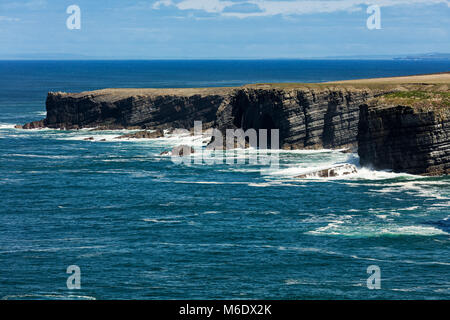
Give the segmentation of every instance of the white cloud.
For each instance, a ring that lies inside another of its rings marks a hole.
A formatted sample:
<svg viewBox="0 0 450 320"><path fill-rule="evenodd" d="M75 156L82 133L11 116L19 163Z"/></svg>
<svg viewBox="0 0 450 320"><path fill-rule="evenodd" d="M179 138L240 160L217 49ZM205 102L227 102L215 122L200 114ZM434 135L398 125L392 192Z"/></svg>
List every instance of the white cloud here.
<svg viewBox="0 0 450 320"><path fill-rule="evenodd" d="M225 8L229 7L236 3L236 2L220 0L183 0L179 2L175 2L171 0L161 0L156 2L153 6L154 9L158 9L162 6L174 6L181 10L197 10L204 11L210 13L219 13L223 12Z"/></svg>
<svg viewBox="0 0 450 320"><path fill-rule="evenodd" d="M4 21L5 22L16 22L21 20L17 18L8 17L4 16L0 16L0 22Z"/></svg>
<svg viewBox="0 0 450 320"><path fill-rule="evenodd" d="M161 1L156 1L153 5L153 9L160 9L162 5L163 6L169 6L173 5L173 2L170 0L159 0Z"/></svg>
<svg viewBox="0 0 450 320"><path fill-rule="evenodd" d="M340 11L345 11L349 12L358 11L364 6L376 4L382 7L392 6L424 4L424 5L445 4L450 8L450 0L349 0L320 0L316 1L308 0L284 0L280 1L272 0L237 0L233 1L225 0L183 0L179 1L171 0L159 0L153 6L154 9L158 9L162 6L173 6L180 10L194 10L217 14L242 18L257 16L267 16L282 15L286 16L319 13L328 13ZM259 10L252 12L227 12L226 9L236 5L242 5L247 4L256 6Z"/></svg>
<svg viewBox="0 0 450 320"><path fill-rule="evenodd" d="M44 8L48 5L46 0L30 0L28 1L19 1L5 2L0 6L4 9L19 9L36 10Z"/></svg>

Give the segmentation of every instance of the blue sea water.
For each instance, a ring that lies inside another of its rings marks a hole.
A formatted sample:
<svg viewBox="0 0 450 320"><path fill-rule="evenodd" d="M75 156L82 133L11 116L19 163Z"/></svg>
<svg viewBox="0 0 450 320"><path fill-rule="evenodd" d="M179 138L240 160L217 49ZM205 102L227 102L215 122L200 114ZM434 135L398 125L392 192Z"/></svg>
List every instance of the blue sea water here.
<svg viewBox="0 0 450 320"><path fill-rule="evenodd" d="M358 155L328 150L279 152L280 168L274 169L251 164L177 165L167 157L159 156L160 152L193 138L175 136L167 139L126 141L112 139L120 133L111 131L14 130L14 124L45 118L45 98L48 91L78 91L112 87L186 87L231 86L262 82L312 82L450 71L450 61L302 61L298 60L260 61L193 61L0 61L0 298L13 299L450 299L450 177L430 178L360 169L358 174L334 179L294 179L295 174L317 167L346 162L358 164ZM68 290L66 268L75 264L81 268L81 290ZM367 267L378 265L381 271L381 290L369 290L366 285ZM95 141L83 141L92 136ZM235 156L243 156L243 150Z"/></svg>

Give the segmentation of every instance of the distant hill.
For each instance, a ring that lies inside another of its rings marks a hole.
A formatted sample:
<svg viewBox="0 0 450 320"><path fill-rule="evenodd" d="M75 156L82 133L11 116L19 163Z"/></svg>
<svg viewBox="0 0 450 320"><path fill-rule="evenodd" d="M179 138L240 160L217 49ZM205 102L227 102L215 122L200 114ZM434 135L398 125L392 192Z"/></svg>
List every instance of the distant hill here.
<svg viewBox="0 0 450 320"><path fill-rule="evenodd" d="M143 57L135 58L131 57L127 58L121 57L116 58L112 57L92 56L80 54L60 53L29 53L7 54L0 54L0 60L147 60L158 59L156 58L149 57L147 58ZM450 60L450 53L426 53L422 54L389 55L360 55L338 56L312 57L298 57L295 59L317 60ZM184 58L188 60L193 58ZM219 58L223 60L227 58ZM273 60L277 58L269 58ZM281 59L287 59L285 58L278 58ZM290 59L294 59L296 58L287 58ZM241 59L247 59L246 57ZM258 59L264 59L263 57ZM235 60L236 58L230 59ZM165 58L158 58L161 59Z"/></svg>
<svg viewBox="0 0 450 320"><path fill-rule="evenodd" d="M310 59L314 59L321 60L319 59L340 60L356 60L360 59L367 60L376 60L380 59L387 60L450 60L450 53L423 53L421 54L416 54L394 55L362 55L340 56L329 56L325 57L309 58Z"/></svg>
<svg viewBox="0 0 450 320"><path fill-rule="evenodd" d="M393 59L397 60L450 60L450 53L429 53L427 54L422 54L408 55L404 57L397 57Z"/></svg>

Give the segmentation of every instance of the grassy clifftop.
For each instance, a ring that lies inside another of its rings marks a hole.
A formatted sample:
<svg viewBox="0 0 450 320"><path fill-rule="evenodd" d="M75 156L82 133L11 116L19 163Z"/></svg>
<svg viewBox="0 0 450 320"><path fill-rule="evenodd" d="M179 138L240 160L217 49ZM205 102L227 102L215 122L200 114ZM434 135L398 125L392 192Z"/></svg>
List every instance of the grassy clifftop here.
<svg viewBox="0 0 450 320"><path fill-rule="evenodd" d="M412 107L414 110L422 112L428 112L433 111L442 114L450 112L450 91L412 90L410 91L401 91L389 93L376 98L370 104L385 105L399 105Z"/></svg>
<svg viewBox="0 0 450 320"><path fill-rule="evenodd" d="M266 83L246 85L246 87L257 88L292 89L301 88L318 89L336 88L357 89L388 90L399 89L410 89L426 87L433 87L437 88L442 87L443 91L448 91L450 84L450 72L443 72L445 73L399 77L376 78L372 79L366 79L350 80L330 82L320 83Z"/></svg>

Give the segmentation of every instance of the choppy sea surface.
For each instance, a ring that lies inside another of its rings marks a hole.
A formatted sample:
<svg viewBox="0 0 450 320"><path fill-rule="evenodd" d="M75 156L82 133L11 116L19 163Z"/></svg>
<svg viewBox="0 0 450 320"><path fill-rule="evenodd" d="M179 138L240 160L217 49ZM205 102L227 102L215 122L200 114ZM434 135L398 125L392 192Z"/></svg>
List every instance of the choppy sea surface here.
<svg viewBox="0 0 450 320"><path fill-rule="evenodd" d="M0 62L0 298L9 299L408 299L450 299L450 177L429 178L360 168L358 173L343 177L326 179L299 179L293 177L306 171L338 163L360 164L357 155L328 150L310 151L279 151L279 169L256 164L193 164L189 166L176 164L159 153L181 143L190 142L200 148L204 144L201 137L174 136L155 140L118 140L113 138L124 132L104 131L17 130L14 125L45 118L45 98L48 91L78 91L114 87L185 87L230 86L261 82L312 82L450 71L450 62L440 61L273 61L130 61ZM81 290L68 290L66 268L75 264L81 268ZM367 289L367 267L377 265L381 271L381 290ZM245 157L245 150L234 154L235 159Z"/></svg>

